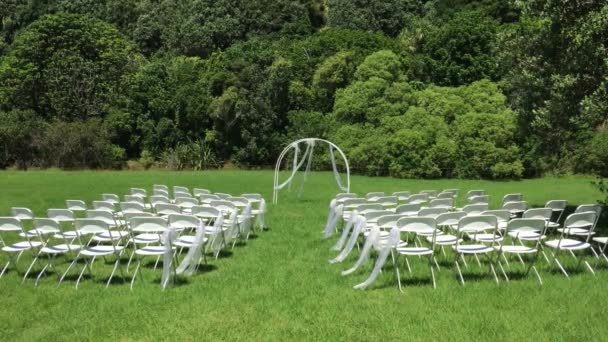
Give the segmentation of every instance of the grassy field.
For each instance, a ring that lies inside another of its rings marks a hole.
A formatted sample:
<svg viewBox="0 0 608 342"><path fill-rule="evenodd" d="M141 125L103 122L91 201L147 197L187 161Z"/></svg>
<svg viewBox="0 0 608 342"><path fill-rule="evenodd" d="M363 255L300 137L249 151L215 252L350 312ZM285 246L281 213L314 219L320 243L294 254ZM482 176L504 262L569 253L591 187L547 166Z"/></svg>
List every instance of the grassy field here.
<svg viewBox="0 0 608 342"><path fill-rule="evenodd" d="M425 262L412 261L415 277L408 282L405 295L398 292L391 272L384 272L373 286L364 292L351 288L366 278L372 265L348 277L339 276L340 271L351 266L356 257L354 252L344 264L333 265L326 262L336 254L328 249L336 240L320 240L330 199L337 190L330 173L315 173L309 179L301 199L297 199L295 193L281 192L278 206L270 205L267 220L269 229L215 261L203 272L162 293L158 284L160 273L147 269L146 282L137 282L134 291L118 279L105 291L103 286L111 267L95 263L96 279L86 279L76 291L72 280L56 289L56 275L47 276L37 288L29 278L22 286L20 277L13 271L0 280L0 336L1 340L257 340L491 340L605 340L608 332L603 305L608 299L608 266L600 267L596 278L587 272L573 273L569 280L557 273L549 273L543 263L540 267L545 284L541 287L534 276L497 285L486 275L487 269L472 265L466 276L467 285L461 288L452 269L444 266L438 276L437 290L431 287ZM150 188L155 183L207 188L213 191L234 193L261 192L270 203L273 174L268 171L181 172L0 172L0 211L7 216L11 206L27 206L42 216L47 208L63 207L65 199L95 200L105 192L125 194L130 186ZM599 194L585 177L552 178L507 182L448 180L427 181L353 177L352 190L360 194L372 191L386 191L458 188L462 190L485 189L492 197L495 208L504 193L521 192L532 206L542 206L548 199L566 199L573 205L597 201Z"/></svg>

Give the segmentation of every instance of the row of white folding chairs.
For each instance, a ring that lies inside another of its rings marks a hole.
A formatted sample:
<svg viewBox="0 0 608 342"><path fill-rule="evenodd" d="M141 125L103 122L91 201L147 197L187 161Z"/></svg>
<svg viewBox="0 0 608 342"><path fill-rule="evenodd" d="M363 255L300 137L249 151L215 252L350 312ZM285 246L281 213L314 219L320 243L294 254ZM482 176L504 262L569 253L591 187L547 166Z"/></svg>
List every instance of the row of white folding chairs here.
<svg viewBox="0 0 608 342"><path fill-rule="evenodd" d="M372 192L368 193L363 197L366 201L373 202L384 202L386 203L404 201L411 204L420 204L439 199L443 199L447 200L457 198L459 190L457 189L448 189L441 192L433 190L424 190L416 194L412 194L407 191L394 192L391 196L387 196L384 192ZM490 196L485 194L485 190L471 190L467 193L466 197L468 204L490 203ZM503 205L509 202L519 202L523 201L523 194L519 193L511 193L503 196L502 201ZM355 193L339 193L335 198L340 202L349 199L354 199L358 197Z"/></svg>
<svg viewBox="0 0 608 342"><path fill-rule="evenodd" d="M366 219L366 228L372 230L371 234L367 234L368 238L375 238L374 245L378 250L390 243L398 255L409 256L428 256L434 285L435 281L432 260L439 267L434 258L435 245L451 245L456 253L455 264L463 286L464 279L458 263L460 257L466 263L463 255L476 255L497 252L503 256L507 254L536 254L531 265L542 285L542 280L534 265L547 227L547 220L542 216L537 218L532 213L521 219L515 219L508 221L502 230L499 221L501 216L495 211L473 216L467 216L463 213L454 212L441 214L436 217L416 217L400 215L390 215L380 216L370 229ZM597 206L593 208L579 207L580 211L567 217L559 238L545 242L546 246L556 251L549 264L555 263L566 276L569 276L557 258L560 251L569 251L574 257L574 252L591 248L589 240L597 223ZM407 241L400 240L387 242L388 234L378 234L381 227L391 229L395 229L402 233L413 234L424 237L432 246L426 247L419 245L415 247L407 247ZM534 241L534 246L503 244L504 239L507 235L517 240ZM570 239L568 235L582 226L587 227L583 241ZM507 281L508 277L499 258L493 259L489 259L491 270L497 282L499 281L494 268L495 259ZM590 271L594 273L593 269L584 256L578 256L579 262L583 261ZM462 239L466 233L471 238L472 243L467 243ZM399 289L402 290L398 269L395 268L399 282ZM445 233L437 228L442 226L448 228ZM359 288L366 287L369 281L359 286ZM544 217L547 217L547 209L539 208L545 211ZM503 218L509 219L508 212ZM448 235L455 230L456 235ZM509 264L505 256L504 260ZM406 260L409 270L409 262Z"/></svg>

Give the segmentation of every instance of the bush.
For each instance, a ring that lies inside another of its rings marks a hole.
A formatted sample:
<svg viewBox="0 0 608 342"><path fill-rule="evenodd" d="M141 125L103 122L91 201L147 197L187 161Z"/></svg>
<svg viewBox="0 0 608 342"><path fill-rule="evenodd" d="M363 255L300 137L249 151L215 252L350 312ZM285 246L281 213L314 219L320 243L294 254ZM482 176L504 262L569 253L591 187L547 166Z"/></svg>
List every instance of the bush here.
<svg viewBox="0 0 608 342"><path fill-rule="evenodd" d="M140 157L139 162L145 170L147 170L154 165L154 157L151 152L147 150L143 150Z"/></svg>
<svg viewBox="0 0 608 342"><path fill-rule="evenodd" d="M7 112L0 112L0 168L5 168L14 164L18 169L25 169L31 165L37 154L37 150L34 145L45 126L44 122L31 111L24 111L14 110Z"/></svg>

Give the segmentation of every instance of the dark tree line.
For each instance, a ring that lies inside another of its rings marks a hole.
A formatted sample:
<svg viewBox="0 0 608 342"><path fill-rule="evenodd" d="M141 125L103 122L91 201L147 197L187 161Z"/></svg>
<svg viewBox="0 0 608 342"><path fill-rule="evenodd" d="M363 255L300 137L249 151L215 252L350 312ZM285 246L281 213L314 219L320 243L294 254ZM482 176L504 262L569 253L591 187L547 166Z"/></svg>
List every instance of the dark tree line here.
<svg viewBox="0 0 608 342"><path fill-rule="evenodd" d="M376 1L342 0L254 1L220 0L7 0L0 2L0 167L121 168L131 159L146 167L156 164L174 168L205 168L228 162L244 167L270 166L285 143L300 137L312 136L332 139L346 150L356 171L367 174L405 177L517 178L552 172L574 172L608 174L608 132L605 127L608 116L608 3L598 0L511 0L380 0Z"/></svg>

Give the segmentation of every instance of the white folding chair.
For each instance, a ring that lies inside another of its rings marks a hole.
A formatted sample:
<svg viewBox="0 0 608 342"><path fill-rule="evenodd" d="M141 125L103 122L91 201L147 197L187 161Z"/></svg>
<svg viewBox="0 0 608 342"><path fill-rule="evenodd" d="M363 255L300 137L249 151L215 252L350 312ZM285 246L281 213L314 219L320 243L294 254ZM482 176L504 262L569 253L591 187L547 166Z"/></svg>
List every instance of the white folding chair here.
<svg viewBox="0 0 608 342"><path fill-rule="evenodd" d="M198 196L201 202L207 204L211 202L211 201L220 200L222 199L218 196L214 194L201 194Z"/></svg>
<svg viewBox="0 0 608 342"><path fill-rule="evenodd" d="M373 201L378 198L380 197L384 197L385 195L385 193L383 192L370 192L365 195L365 199L368 201Z"/></svg>
<svg viewBox="0 0 608 342"><path fill-rule="evenodd" d="M537 238L534 246L527 246L523 244L517 245L502 243L494 248L498 251L497 261L504 276L506 281L510 281L500 260L500 256L507 254L517 255L519 259L523 262L522 255L529 255L533 258L529 262L527 270L525 274L528 275L531 269L534 271L541 285L542 285L542 279L536 268L536 264L541 247L542 238ZM544 236L546 228L546 223L545 219L531 218L523 218L521 219L514 219L509 222L506 229L506 234L514 237L514 239L519 239L519 234L525 234L528 232L535 234L540 234L540 236Z"/></svg>
<svg viewBox="0 0 608 342"><path fill-rule="evenodd" d="M193 191L193 196L198 198L200 194L210 194L210 191L206 189L196 188L194 188Z"/></svg>
<svg viewBox="0 0 608 342"><path fill-rule="evenodd" d="M523 201L523 194L519 193L514 193L510 194L507 194L503 196L502 203L503 205L508 202L519 202Z"/></svg>
<svg viewBox="0 0 608 342"><path fill-rule="evenodd" d="M413 247L405 246L395 248L396 254L394 261L394 268L398 282L399 291L403 292L398 264L398 258L400 255L404 257L404 262L407 266L410 276L412 273L408 258L411 256L427 256L432 279L433 287L436 288L436 284L434 270L435 265L439 271L439 266L434 256L434 251L437 233L440 232L437 228L435 219L431 217L405 217L400 219L397 224L399 230L408 234L412 233L420 236L430 237L431 245L430 247L420 246Z"/></svg>
<svg viewBox="0 0 608 342"><path fill-rule="evenodd" d="M393 208L397 206L398 204L398 197L396 196L381 196L383 197L378 197L376 198L372 201L371 202L379 204L387 208Z"/></svg>
<svg viewBox="0 0 608 342"><path fill-rule="evenodd" d="M458 189L446 189L441 192L443 193L451 193L453 198L457 198L460 192L460 190Z"/></svg>
<svg viewBox="0 0 608 342"><path fill-rule="evenodd" d="M491 215L496 216L498 224L499 231L503 232L506 228L508 223L511 219L511 215L510 211L506 210L498 209L496 210L487 210L480 213L482 215Z"/></svg>
<svg viewBox="0 0 608 342"><path fill-rule="evenodd" d="M485 244L475 243L467 243L462 239L465 234L474 235L477 233L483 233L491 231L493 235L497 235L498 227L496 216L490 215L478 215L474 216L465 216L459 220L456 231L458 239L456 245L453 246L455 254L455 265L459 275L463 287L465 283L459 263L460 258L464 259L464 255L473 255L477 258L478 255L485 255L489 264L489 268L497 283L499 282L495 269L494 262L490 255L494 252L497 241L493 241L489 246ZM466 261L464 266L468 267Z"/></svg>
<svg viewBox="0 0 608 342"><path fill-rule="evenodd" d="M407 201L409 205L410 204L422 204L428 202L429 198L428 194L424 193L419 193L421 194L414 194L409 197Z"/></svg>
<svg viewBox="0 0 608 342"><path fill-rule="evenodd" d="M485 190L471 190L467 192L466 196L465 196L467 200L468 200L473 197L477 196L481 196L485 195Z"/></svg>
<svg viewBox="0 0 608 342"><path fill-rule="evenodd" d="M395 210L395 214L399 214L407 216L417 216L419 211L421 210L421 206L418 202L418 204L403 204L398 206Z"/></svg>
<svg viewBox="0 0 608 342"><path fill-rule="evenodd" d="M173 192L175 197L176 193L183 193L190 194L190 191L188 187L178 186L173 186Z"/></svg>
<svg viewBox="0 0 608 342"><path fill-rule="evenodd" d="M160 189L153 189L153 196L160 196L164 197L169 198L169 192L168 190Z"/></svg>
<svg viewBox="0 0 608 342"><path fill-rule="evenodd" d="M423 208L419 211L417 216L422 217L427 217L436 218L438 215L443 214L448 212L447 208L443 208L439 207L440 208Z"/></svg>
<svg viewBox="0 0 608 342"><path fill-rule="evenodd" d="M175 199L175 204L179 206L184 213L191 213L191 208L194 206L200 205L199 200L195 198L191 197L179 197Z"/></svg>
<svg viewBox="0 0 608 342"><path fill-rule="evenodd" d="M466 216L472 216L479 215L483 212L488 210L489 205L485 203L481 203L483 204L470 204L463 207L462 210L464 212L468 215Z"/></svg>
<svg viewBox="0 0 608 342"><path fill-rule="evenodd" d="M435 234L434 238L435 240L435 244L441 247L442 255L446 256L444 249L444 246L455 246L459 238L456 236L451 234L456 228L460 219L466 216L466 212L449 212L438 215L435 219L436 226L444 229L444 234ZM427 237L427 241L430 239Z"/></svg>
<svg viewBox="0 0 608 342"><path fill-rule="evenodd" d="M429 206L431 208L442 208L448 210L452 210L454 207L454 200L451 196L450 198L438 198L430 201ZM451 195L451 192L447 194Z"/></svg>
<svg viewBox="0 0 608 342"><path fill-rule="evenodd" d="M153 190L159 190L167 192L169 192L169 187L165 185L155 184L153 186Z"/></svg>
<svg viewBox="0 0 608 342"><path fill-rule="evenodd" d="M438 192L437 190L423 190L418 193L422 194L426 194L427 195L429 200L437 198Z"/></svg>
<svg viewBox="0 0 608 342"><path fill-rule="evenodd" d="M155 211L158 215L165 216L171 215L174 214L181 214L181 210L179 206L175 204L161 203L159 203L154 206Z"/></svg>
<svg viewBox="0 0 608 342"><path fill-rule="evenodd" d="M128 213L140 213L144 212L145 208L144 205L138 202L120 202L120 208L123 215L123 216Z"/></svg>
<svg viewBox="0 0 608 342"><path fill-rule="evenodd" d="M43 245L43 241L35 241L30 234L27 234L24 230L20 219L13 217L0 217L0 243L2 246L1 251L5 253L9 259L0 273L0 279L11 264L18 273L18 262L23 253L27 251L32 252L33 255L37 255L38 251ZM24 240L12 243L6 243L6 241L14 240L15 238L10 239L10 235L21 236ZM26 273L23 279L26 279L28 273Z"/></svg>
<svg viewBox="0 0 608 342"><path fill-rule="evenodd" d="M524 201L515 201L511 202L507 202L503 204L501 209L510 211L510 212L513 218L514 217L522 215L528 208L529 207L528 202Z"/></svg>
<svg viewBox="0 0 608 342"><path fill-rule="evenodd" d="M139 188L130 188L130 191L131 195L137 196L143 198L147 197L147 192L145 189Z"/></svg>
<svg viewBox="0 0 608 342"><path fill-rule="evenodd" d="M478 195L480 196L475 196L468 198L468 203L471 204L489 204L490 202L490 196L488 195Z"/></svg>
<svg viewBox="0 0 608 342"><path fill-rule="evenodd" d="M170 204L170 201L168 197L157 195L152 195L154 196L150 196L148 200L152 208L155 208L157 204Z"/></svg>
<svg viewBox="0 0 608 342"><path fill-rule="evenodd" d="M594 271L590 264L586 261L582 255L576 256L576 252L580 252L591 248L590 240L594 233L593 231L597 216L595 212L583 212L569 215L564 222L564 227L557 230L561 233L559 239L550 240L545 242L546 246L554 250L549 266L551 269L555 262L565 276L569 277L568 273L559 261L558 257L561 251L568 251L577 261L577 270L583 261L588 269L595 275ZM568 239L568 235L573 235L584 240Z"/></svg>
<svg viewBox="0 0 608 342"><path fill-rule="evenodd" d="M120 199L118 195L114 194L102 194L102 200L116 204L120 203Z"/></svg>
<svg viewBox="0 0 608 342"><path fill-rule="evenodd" d="M173 214L168 216L169 227L177 231L192 230L196 229L200 224L200 219L194 215L178 214Z"/></svg>
<svg viewBox="0 0 608 342"><path fill-rule="evenodd" d="M567 207L568 202L565 200L550 200L545 204L545 208L547 208L551 209L553 214L552 218L553 218L554 215L557 215L557 218L554 222L553 219L549 222L548 227L553 229L559 227L561 219Z"/></svg>
<svg viewBox="0 0 608 342"><path fill-rule="evenodd" d="M221 214L220 210L217 209L210 206L202 205L204 206L196 206L192 207L192 215L193 215L201 219L205 222L212 222L217 216Z"/></svg>
<svg viewBox="0 0 608 342"><path fill-rule="evenodd" d="M66 270L60 279L58 285L59 287L73 266L78 265L78 260L83 259L84 263L81 270L76 283L76 288L78 288L80 282L86 270L92 278L93 276L91 265L96 257L100 257L115 256L114 266L106 284L106 289L111 282L117 269L121 274L122 279L126 280L120 261L120 257L125 247L120 244L123 239L113 236L119 232L110 230L108 225L104 222L100 220L88 219L75 219L75 226L78 237L79 243L81 247L78 253ZM109 245L104 245L88 246L88 242L83 241L90 236L94 236L100 234L106 234L110 237L108 238Z"/></svg>
<svg viewBox="0 0 608 342"><path fill-rule="evenodd" d="M139 236L153 236L156 243L164 240L164 235L169 229L167 221L165 219L158 217L133 217L130 222L131 230L134 240ZM132 256L136 256L137 260L137 264L132 277L130 288L132 290L138 274L143 278L143 274L141 270L141 263L143 258L151 256L156 257L155 270L161 257L163 257L167 251L167 249L172 247L161 244L153 244L147 243L142 247L134 249Z"/></svg>
<svg viewBox="0 0 608 342"><path fill-rule="evenodd" d="M116 213L116 208L114 203L107 201L93 201L92 204L94 210L103 210L108 211L112 213Z"/></svg>
<svg viewBox="0 0 608 342"><path fill-rule="evenodd" d="M210 201L209 206L210 206L217 209L221 211L225 216L230 214L233 210L237 209L235 205L232 202L224 200L214 200Z"/></svg>
<svg viewBox="0 0 608 342"><path fill-rule="evenodd" d="M448 192L442 191L444 192L440 192L437 196L436 199L453 199L455 198L453 193L452 192Z"/></svg>

